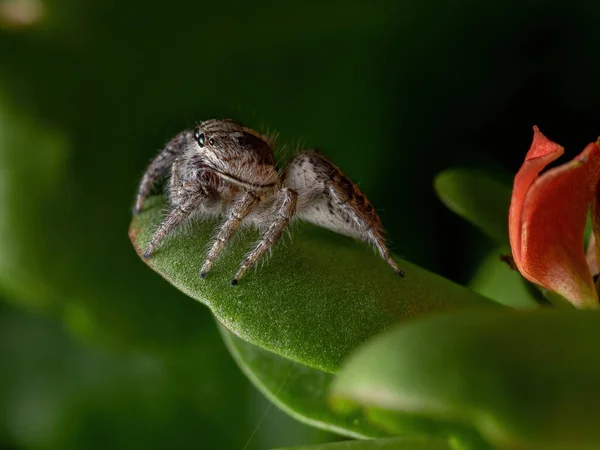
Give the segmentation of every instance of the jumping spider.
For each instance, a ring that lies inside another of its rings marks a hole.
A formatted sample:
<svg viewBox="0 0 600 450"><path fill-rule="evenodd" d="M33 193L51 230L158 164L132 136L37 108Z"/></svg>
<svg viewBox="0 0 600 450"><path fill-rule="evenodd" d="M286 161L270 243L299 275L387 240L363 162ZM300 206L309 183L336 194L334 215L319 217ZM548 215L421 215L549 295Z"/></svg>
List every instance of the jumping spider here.
<svg viewBox="0 0 600 450"><path fill-rule="evenodd" d="M155 232L143 255L145 259L150 258L160 242L180 224L191 216L217 216L225 218L200 270L200 278L205 278L213 263L242 223L255 226L261 231L261 237L254 248L242 263L230 284L235 285L266 251L275 244L292 218L298 218L371 244L398 275L405 276L390 255L383 236L383 230L379 216L364 194L334 165L319 153L308 151L297 154L280 175L277 170L270 141L262 135L231 120L208 120L198 125L195 130L186 130L174 137L150 164L140 183L133 214L141 211L154 183L169 173L168 195L172 209Z"/></svg>

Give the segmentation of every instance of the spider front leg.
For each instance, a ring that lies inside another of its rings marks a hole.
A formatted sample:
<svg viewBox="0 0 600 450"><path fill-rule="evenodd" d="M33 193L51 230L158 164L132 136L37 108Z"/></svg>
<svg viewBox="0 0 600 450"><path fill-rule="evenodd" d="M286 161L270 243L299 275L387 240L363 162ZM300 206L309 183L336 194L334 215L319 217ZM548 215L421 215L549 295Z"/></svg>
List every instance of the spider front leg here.
<svg viewBox="0 0 600 450"><path fill-rule="evenodd" d="M144 259L150 258L154 252L156 248L165 237L192 214L196 209L200 207L207 197L205 190L200 185L198 189L192 192L188 192L182 201L174 207L158 228L153 235L149 244L142 255Z"/></svg>
<svg viewBox="0 0 600 450"><path fill-rule="evenodd" d="M234 287L238 282L245 274L260 258L265 252L277 242L284 230L295 213L298 194L293 190L285 187L278 192L276 201L278 205L276 218L264 233L255 247L247 256L239 268L235 276L230 283Z"/></svg>
<svg viewBox="0 0 600 450"><path fill-rule="evenodd" d="M152 161L148 167L140 183L133 212L136 215L142 211L144 203L151 191L153 185L162 177L167 173L176 159L193 140L193 132L189 130L185 130L174 137L156 157Z"/></svg>
<svg viewBox="0 0 600 450"><path fill-rule="evenodd" d="M228 217L221 227L217 236L212 246L200 271L199 275L201 279L205 278L212 265L227 243L231 238L239 227L244 218L247 216L258 203L260 197L255 193L248 190L232 207L229 212Z"/></svg>

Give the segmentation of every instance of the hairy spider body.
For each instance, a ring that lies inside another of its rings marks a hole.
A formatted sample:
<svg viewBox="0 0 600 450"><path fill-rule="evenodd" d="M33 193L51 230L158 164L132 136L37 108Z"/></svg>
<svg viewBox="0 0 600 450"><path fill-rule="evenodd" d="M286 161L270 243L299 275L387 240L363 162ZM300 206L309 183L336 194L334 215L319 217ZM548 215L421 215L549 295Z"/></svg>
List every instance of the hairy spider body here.
<svg viewBox="0 0 600 450"><path fill-rule="evenodd" d="M404 275L390 255L384 240L384 231L377 213L367 198L354 183L322 155L314 151L304 151L295 156L280 175L276 168L272 145L266 137L231 120L209 120L201 123L195 130L186 130L174 137L150 164L140 183L133 214L141 211L154 183L169 174L168 193L171 210L153 235L142 257L150 258L160 242L180 224L194 216L216 216L225 218L200 270L200 277L205 278L212 265L231 238L242 224L257 227L261 233L260 239L241 264L230 284L235 285L266 251L275 244L291 220L298 218L354 238L360 239L374 246L382 257L400 276Z"/></svg>

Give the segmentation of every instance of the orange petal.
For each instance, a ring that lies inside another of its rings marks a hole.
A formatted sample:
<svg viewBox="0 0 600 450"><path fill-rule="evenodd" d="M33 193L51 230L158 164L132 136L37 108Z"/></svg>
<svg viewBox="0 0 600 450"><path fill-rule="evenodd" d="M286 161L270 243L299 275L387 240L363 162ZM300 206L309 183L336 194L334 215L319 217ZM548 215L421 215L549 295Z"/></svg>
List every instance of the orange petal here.
<svg viewBox="0 0 600 450"><path fill-rule="evenodd" d="M522 211L526 196L533 182L537 179L539 172L543 170L547 165L562 155L564 151L563 147L547 139L539 130L537 126L533 126L534 136L530 149L527 154L523 165L515 176L512 195L509 212L509 237L512 251L512 255L518 268L520 269L521 253L522 225Z"/></svg>
<svg viewBox="0 0 600 450"><path fill-rule="evenodd" d="M588 268L583 246L583 240L586 217L591 203L595 196L600 176L600 148L591 142L574 160L546 172L532 183L522 205L520 252L518 266L520 271L526 278L562 295L577 307L599 307L598 298L590 270Z"/></svg>

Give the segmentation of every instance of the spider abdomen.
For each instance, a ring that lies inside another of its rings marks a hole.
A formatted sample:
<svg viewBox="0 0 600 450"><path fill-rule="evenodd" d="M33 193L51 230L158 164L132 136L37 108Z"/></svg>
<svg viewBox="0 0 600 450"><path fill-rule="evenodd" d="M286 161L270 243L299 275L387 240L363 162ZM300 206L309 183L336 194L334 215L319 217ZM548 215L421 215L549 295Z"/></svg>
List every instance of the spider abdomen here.
<svg viewBox="0 0 600 450"><path fill-rule="evenodd" d="M297 214L299 218L341 234L356 238L363 238L367 228L381 228L380 220L371 204L366 197L355 184L351 182L341 170L319 153L313 151L300 154L291 161L286 171L286 182L289 187L299 192Z"/></svg>

